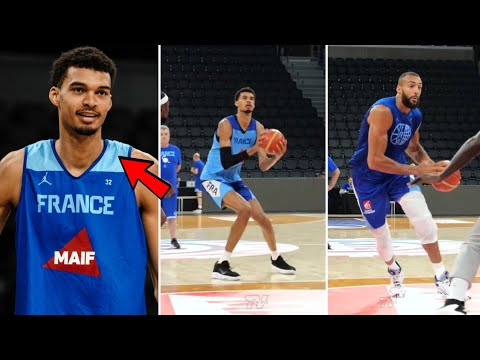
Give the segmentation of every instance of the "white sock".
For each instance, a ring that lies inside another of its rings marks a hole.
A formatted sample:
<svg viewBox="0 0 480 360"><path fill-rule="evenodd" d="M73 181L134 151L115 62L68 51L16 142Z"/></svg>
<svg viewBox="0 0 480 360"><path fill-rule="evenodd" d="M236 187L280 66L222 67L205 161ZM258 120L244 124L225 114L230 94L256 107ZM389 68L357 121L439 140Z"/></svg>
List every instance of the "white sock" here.
<svg viewBox="0 0 480 360"><path fill-rule="evenodd" d="M469 287L469 283L465 280L460 278L452 278L450 285L450 293L448 297L448 299L455 299L461 301L465 301L467 291Z"/></svg>
<svg viewBox="0 0 480 360"><path fill-rule="evenodd" d="M442 275L443 275L445 271L445 266L444 268L443 262L439 262L441 263L432 263L432 266L434 270L435 274L438 280Z"/></svg>
<svg viewBox="0 0 480 360"><path fill-rule="evenodd" d="M271 251L271 254L272 260L277 260L278 256L279 256L278 251Z"/></svg>
<svg viewBox="0 0 480 360"><path fill-rule="evenodd" d="M220 258L218 262L221 263L224 261L230 261L230 257L232 253L230 252L225 251L223 255Z"/></svg>
<svg viewBox="0 0 480 360"><path fill-rule="evenodd" d="M395 271L400 269L400 268L397 262L395 261L390 265L388 265L388 268Z"/></svg>

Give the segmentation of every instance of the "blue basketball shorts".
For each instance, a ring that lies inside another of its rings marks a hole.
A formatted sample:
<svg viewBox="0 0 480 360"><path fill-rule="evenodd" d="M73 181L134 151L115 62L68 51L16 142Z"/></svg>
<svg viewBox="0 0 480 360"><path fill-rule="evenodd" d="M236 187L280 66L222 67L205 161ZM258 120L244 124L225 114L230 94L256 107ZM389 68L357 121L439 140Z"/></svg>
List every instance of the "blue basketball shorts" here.
<svg viewBox="0 0 480 360"><path fill-rule="evenodd" d="M173 219L177 217L177 193L175 193L175 194L168 198L163 198L161 201L161 206L164 211L167 218L168 219Z"/></svg>
<svg viewBox="0 0 480 360"><path fill-rule="evenodd" d="M410 176L397 175L393 175L381 184L374 184L366 179L362 179L361 175L353 174L353 185L355 194L361 211L366 221L369 228L376 229L384 225L386 221L387 214L390 213L390 201L398 202L404 195L412 191L420 191L420 187L409 188L407 184L411 181Z"/></svg>

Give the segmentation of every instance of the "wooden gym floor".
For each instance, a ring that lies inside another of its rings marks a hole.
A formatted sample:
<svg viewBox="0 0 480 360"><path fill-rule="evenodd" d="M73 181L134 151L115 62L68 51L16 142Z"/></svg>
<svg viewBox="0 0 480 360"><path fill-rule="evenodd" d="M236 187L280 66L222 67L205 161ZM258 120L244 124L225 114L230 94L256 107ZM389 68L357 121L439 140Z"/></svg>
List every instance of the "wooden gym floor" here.
<svg viewBox="0 0 480 360"><path fill-rule="evenodd" d="M332 245L334 251L329 251L328 268L328 288L337 287L363 285L389 284L390 277L387 273L385 264L377 255L364 257L352 256L343 256L340 250L333 240ZM449 272L453 269L458 247L467 236L478 217L449 217L447 218L435 218L438 228L438 236L444 264ZM433 283L433 271L430 261L420 245L414 250L397 253L396 258L405 271L406 276L405 283ZM415 243L419 244L416 235L407 218L398 216L394 218L388 218L392 239L398 244L406 240L412 244ZM367 228L361 229L328 229L328 239L339 239L341 245L342 239L371 239L374 246L373 236ZM455 248L455 250L443 252L441 248Z"/></svg>
<svg viewBox="0 0 480 360"><path fill-rule="evenodd" d="M260 228L252 219L233 253L230 263L233 270L241 274L241 281L226 281L211 279L211 274L214 264L224 250L226 239L235 216L232 212L220 214L182 215L177 216L177 237L182 249L171 249L170 244L170 235L167 223L161 228L161 293L170 293L201 291L248 290L264 289L269 290L312 290L325 289L326 264L325 259L325 214L267 214L271 220L275 230L279 251L287 262L298 269L296 275L283 275L271 271L270 254Z"/></svg>

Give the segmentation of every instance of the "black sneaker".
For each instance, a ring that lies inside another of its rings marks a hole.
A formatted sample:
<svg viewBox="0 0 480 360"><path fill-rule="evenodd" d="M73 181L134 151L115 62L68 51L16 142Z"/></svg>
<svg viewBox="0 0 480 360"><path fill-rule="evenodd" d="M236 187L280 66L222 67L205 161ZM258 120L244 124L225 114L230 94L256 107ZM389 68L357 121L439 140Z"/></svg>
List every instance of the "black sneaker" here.
<svg viewBox="0 0 480 360"><path fill-rule="evenodd" d="M181 247L176 238L175 238L171 240L171 246L176 249L180 249Z"/></svg>
<svg viewBox="0 0 480 360"><path fill-rule="evenodd" d="M467 313L465 309L465 302L454 299L447 299L445 302L444 306L438 309L433 313L436 315L466 315Z"/></svg>
<svg viewBox="0 0 480 360"><path fill-rule="evenodd" d="M273 270L278 272L282 274L295 274L296 270L295 267L291 266L285 262L285 261L282 256L278 256L279 257L275 260L274 261L271 257L272 268Z"/></svg>
<svg viewBox="0 0 480 360"><path fill-rule="evenodd" d="M212 274L211 278L216 279L234 281L240 280L240 276L237 272L233 272L231 269L229 262L225 260L221 263L217 262L216 261Z"/></svg>

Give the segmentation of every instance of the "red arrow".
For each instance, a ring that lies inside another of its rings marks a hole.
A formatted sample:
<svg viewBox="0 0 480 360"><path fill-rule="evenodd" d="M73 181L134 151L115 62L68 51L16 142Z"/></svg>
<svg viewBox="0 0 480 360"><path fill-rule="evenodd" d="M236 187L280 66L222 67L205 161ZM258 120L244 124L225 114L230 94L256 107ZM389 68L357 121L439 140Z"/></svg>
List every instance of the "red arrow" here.
<svg viewBox="0 0 480 360"><path fill-rule="evenodd" d="M147 188L155 194L158 198L163 199L172 186L146 169L154 164L154 161L148 160L118 156L132 188L134 190L138 181L142 182Z"/></svg>

